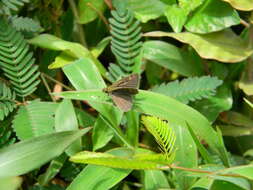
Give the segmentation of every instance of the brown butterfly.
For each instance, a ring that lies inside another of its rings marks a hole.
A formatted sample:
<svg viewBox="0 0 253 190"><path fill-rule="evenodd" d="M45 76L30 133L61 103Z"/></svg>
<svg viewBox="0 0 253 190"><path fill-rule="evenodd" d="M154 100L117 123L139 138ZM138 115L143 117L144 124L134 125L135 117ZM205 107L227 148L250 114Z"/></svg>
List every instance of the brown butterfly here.
<svg viewBox="0 0 253 190"><path fill-rule="evenodd" d="M119 80L114 83L110 86L106 88L103 89L103 91L107 93L111 96L113 101L117 107L119 107L122 111L126 112L130 110L132 107L132 96L138 93L139 74L132 74Z"/></svg>

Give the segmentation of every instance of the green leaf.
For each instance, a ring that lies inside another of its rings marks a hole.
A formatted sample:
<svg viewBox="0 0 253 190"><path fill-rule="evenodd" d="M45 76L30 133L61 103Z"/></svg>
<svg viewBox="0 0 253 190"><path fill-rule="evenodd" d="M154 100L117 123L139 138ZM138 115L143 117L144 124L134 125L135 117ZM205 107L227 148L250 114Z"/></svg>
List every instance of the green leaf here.
<svg viewBox="0 0 253 190"><path fill-rule="evenodd" d="M131 143L133 147L138 147L139 139L139 118L140 114L132 110L129 110L131 111L125 113L127 121L126 128L126 137Z"/></svg>
<svg viewBox="0 0 253 190"><path fill-rule="evenodd" d="M188 124L187 126L189 131L198 149L198 150L203 158L207 164L209 164L214 163L213 159L209 153L204 146L205 145L202 145L200 141L199 142L198 138L192 129Z"/></svg>
<svg viewBox="0 0 253 190"><path fill-rule="evenodd" d="M207 99L196 102L193 103L192 106L204 115L210 120L208 121L214 122L220 113L227 110L231 109L233 102L232 95L230 87L226 84L224 84L217 89L217 92L215 96L210 97Z"/></svg>
<svg viewBox="0 0 253 190"><path fill-rule="evenodd" d="M178 163L179 166L182 166L188 168L194 168L198 166L198 156L197 147L195 144L193 139L186 126L184 125L174 125L176 124L172 125L176 135L175 150L176 148L175 159L174 163ZM178 182L180 189L189 189L196 179L194 176L191 176L185 175L185 172L180 170L176 170L175 173L176 178ZM200 128L197 130L201 130Z"/></svg>
<svg viewBox="0 0 253 190"><path fill-rule="evenodd" d="M90 128L86 128L86 129L78 131L72 131L55 133L34 138L17 143L9 146L0 150L0 177L16 176L24 174L30 171L39 167L55 157L60 155L72 142L79 138L90 130Z"/></svg>
<svg viewBox="0 0 253 190"><path fill-rule="evenodd" d="M136 18L142 22L146 23L147 21L155 19L161 16L162 16L163 13L166 7L166 4L159 0L144 0L146 1L140 0L128 0L128 6L134 13Z"/></svg>
<svg viewBox="0 0 253 190"><path fill-rule="evenodd" d="M48 184L50 180L52 180L59 172L67 158L67 155L63 153L63 154L58 157L50 162L50 164L47 169L45 173L40 175L38 179L39 184L44 186Z"/></svg>
<svg viewBox="0 0 253 190"><path fill-rule="evenodd" d="M55 36L48 34L42 34L38 36L37 36L32 39L29 40L29 43L38 46L42 48L44 48L57 51L62 51L69 56L77 59L80 58L87 58L91 59L92 63L96 65L102 75L105 76L106 70L102 64L95 58L94 58L92 54L88 49L81 45L82 44L61 40L63 39L58 38ZM62 65L57 65L53 63L48 67L53 68L58 68L64 66L61 64ZM66 62L66 64L69 64L73 62L71 62Z"/></svg>
<svg viewBox="0 0 253 190"><path fill-rule="evenodd" d="M111 37L106 37L103 39L93 48L91 50L92 55L96 58L98 58L101 53L103 52L106 47L110 42L111 41Z"/></svg>
<svg viewBox="0 0 253 190"><path fill-rule="evenodd" d="M239 81L239 88L242 89L245 94L249 96L253 95L253 86L252 84L253 80L251 76L251 74L253 71L253 63L250 58L246 65L244 71L242 72L241 77Z"/></svg>
<svg viewBox="0 0 253 190"><path fill-rule="evenodd" d="M253 165L251 164L247 165L244 165L233 167L227 169L221 170L216 172L216 174L229 174L227 173L237 174L250 180L253 180Z"/></svg>
<svg viewBox="0 0 253 190"><path fill-rule="evenodd" d="M206 0L201 6L188 21L186 25L185 26L188 31L196 33L208 33L222 30L226 28L229 28L230 26L240 24L240 18L237 12L230 6L226 3L225 3L220 0Z"/></svg>
<svg viewBox="0 0 253 190"><path fill-rule="evenodd" d="M65 74L71 82L74 87L79 90L90 89L100 89L100 92L102 88L106 87L105 83L102 78L94 64L93 65L89 59L84 59L84 58L72 63L74 64L66 65L63 69L63 70ZM101 104L97 102L96 101L96 94L91 94L89 104L98 111L107 123L107 125L111 127L115 133L115 134L119 136L122 141L129 146L130 146L129 142L127 140L124 136L120 128L118 127L120 123L123 112L119 110L119 109L112 106L112 104ZM105 100L108 100L108 97L104 92L101 98L105 98Z"/></svg>
<svg viewBox="0 0 253 190"><path fill-rule="evenodd" d="M176 99L188 105L189 101L194 101L209 97L215 94L216 92L216 88L222 84L222 83L223 82L216 77L204 76L203 77L196 78L198 77L189 78L185 79L180 82L176 81L170 82L166 84L164 83L158 86L155 86L152 90L152 91L166 95Z"/></svg>
<svg viewBox="0 0 253 190"><path fill-rule="evenodd" d="M226 167L230 167L231 163L230 164L230 160L228 156L228 153L225 146L223 139L222 134L219 128L217 128L217 133L219 141L218 142L220 147L219 149L221 157L219 158L221 158L223 162Z"/></svg>
<svg viewBox="0 0 253 190"><path fill-rule="evenodd" d="M145 170L144 173L144 182L145 190L154 190L168 188L168 189L170 188L166 175L162 172L164 171L154 170Z"/></svg>
<svg viewBox="0 0 253 190"><path fill-rule="evenodd" d="M114 136L114 132L113 131L101 117L98 117L98 118L95 123L93 130L92 136L93 150L94 151L105 146L112 138Z"/></svg>
<svg viewBox="0 0 253 190"><path fill-rule="evenodd" d="M20 140L30 139L30 138L52 133L54 132L54 117L55 111L57 108L58 104L49 102L40 102L39 100L35 100L28 103L28 104L24 106L20 106L20 107L13 121L13 126L12 126L16 133L16 134Z"/></svg>
<svg viewBox="0 0 253 190"><path fill-rule="evenodd" d="M7 178L1 178L0 181L0 189L7 190L18 190L19 186L20 187L22 183L22 178L20 177L9 177Z"/></svg>
<svg viewBox="0 0 253 190"><path fill-rule="evenodd" d="M174 32L181 32L184 25L187 19L188 13L187 11L181 8L176 5L172 5L167 7L165 13L164 13L167 18L167 19L169 23L173 29Z"/></svg>
<svg viewBox="0 0 253 190"><path fill-rule="evenodd" d="M122 180L131 172L131 170L121 169L117 169L100 166L88 165L74 180L69 186L66 190L88 190L86 189L93 190L107 190L111 188L121 181ZM126 150L124 149L115 149L109 152L112 154L117 155L126 155Z"/></svg>
<svg viewBox="0 0 253 190"><path fill-rule="evenodd" d="M127 169L134 169L138 170L149 169L160 169L160 170L167 165L172 163L172 159L167 159L163 154L159 154L143 153L141 150L141 153L137 151L134 152L132 149L128 149L122 148L122 152L124 149L123 155L115 155L108 153L102 153L86 151L80 152L70 158L70 162L71 161L75 163L91 164L105 166L114 168Z"/></svg>
<svg viewBox="0 0 253 190"><path fill-rule="evenodd" d="M222 0L229 3L230 3L230 5L236 9L244 11L249 11L253 10L253 0Z"/></svg>
<svg viewBox="0 0 253 190"><path fill-rule="evenodd" d="M55 129L57 132L64 131L79 130L78 123L74 109L74 108L70 100L63 100L59 105L55 113ZM71 156L72 155L82 150L81 141L79 138L78 140L73 143L66 151L67 154Z"/></svg>
<svg viewBox="0 0 253 190"><path fill-rule="evenodd" d="M77 90L94 89L102 89L106 87L105 83L102 78L97 69L92 63L90 59L85 59L83 58L69 65L66 65L63 69L64 72L72 84ZM93 107L97 110L115 125L118 125L120 122L122 114L118 110L107 105L102 105L92 102L91 105ZM115 115L115 117L112 116Z"/></svg>
<svg viewBox="0 0 253 190"><path fill-rule="evenodd" d="M143 44L143 58L153 62L159 65L185 76L196 76L204 74L203 70L203 66L200 63L190 60L193 59L184 52L175 46L162 41L148 41ZM159 33L154 33L157 34Z"/></svg>
<svg viewBox="0 0 253 190"><path fill-rule="evenodd" d="M79 0L78 2L79 22L82 24L86 24L94 20L98 17L98 13L97 12L103 13L104 9L105 9L105 5L103 0Z"/></svg>
<svg viewBox="0 0 253 190"><path fill-rule="evenodd" d="M185 126L185 121L191 126L194 131L196 131L196 135L200 137L201 140L205 140L210 146L212 148L217 152L219 148L218 140L216 132L212 128L209 121L201 114L197 111L190 107L179 102L174 99L167 96L152 92L149 91L139 90L139 93L135 95L134 101L134 105L133 110L138 111L142 113L159 117L168 120L172 124L176 126L178 125ZM98 102L101 104L112 104L107 101L107 96L100 90L88 90L90 91L69 92L65 92L54 94L64 98L82 100L93 101Z"/></svg>
<svg viewBox="0 0 253 190"><path fill-rule="evenodd" d="M241 61L247 58L253 53L253 49L248 47L247 43L237 36L230 30L226 30L224 31L216 32L208 34L196 34L185 32L181 33L177 33L155 32L150 32L145 34L144 36L155 37L164 37L166 36L174 38L184 43L186 43L192 46L202 58L209 59L215 59L222 62L226 62L233 63Z"/></svg>

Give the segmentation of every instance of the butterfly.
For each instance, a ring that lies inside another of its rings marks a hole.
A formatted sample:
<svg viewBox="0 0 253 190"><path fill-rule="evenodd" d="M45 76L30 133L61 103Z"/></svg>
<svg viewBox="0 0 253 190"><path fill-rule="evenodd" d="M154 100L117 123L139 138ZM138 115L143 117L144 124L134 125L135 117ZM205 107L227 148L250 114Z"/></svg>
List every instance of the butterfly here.
<svg viewBox="0 0 253 190"><path fill-rule="evenodd" d="M132 74L130 75L119 80L114 83L110 86L106 88L103 89L103 93L104 92L108 93L111 97L115 105L123 111L126 112L132 109L132 96L138 93L139 74Z"/></svg>

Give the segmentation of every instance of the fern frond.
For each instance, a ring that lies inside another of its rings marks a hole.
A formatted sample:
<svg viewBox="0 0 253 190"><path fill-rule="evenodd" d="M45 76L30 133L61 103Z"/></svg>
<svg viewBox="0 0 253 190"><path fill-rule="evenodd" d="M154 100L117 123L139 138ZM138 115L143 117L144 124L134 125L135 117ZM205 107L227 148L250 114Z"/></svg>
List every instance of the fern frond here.
<svg viewBox="0 0 253 190"><path fill-rule="evenodd" d="M159 118L151 116L142 116L142 122L147 129L154 137L157 142L164 153L167 159L168 159L172 156L174 156L174 146L176 138L175 134L172 128L170 127L166 121L162 120Z"/></svg>
<svg viewBox="0 0 253 190"><path fill-rule="evenodd" d="M21 8L23 5L24 7L24 4L29 2L29 0L2 0L2 3L5 9L9 9L14 11L18 11L20 7Z"/></svg>
<svg viewBox="0 0 253 190"><path fill-rule="evenodd" d="M9 117L4 120L5 121L0 121L0 148L2 148L9 145L14 143L17 140L13 137L12 136L11 123L12 117Z"/></svg>
<svg viewBox="0 0 253 190"><path fill-rule="evenodd" d="M21 140L30 139L28 138L36 137L54 132L54 118L53 116L58 105L59 104L48 102L41 102L38 100L36 100L31 102L27 105L23 106L20 107L13 121L13 125L12 126L18 137Z"/></svg>
<svg viewBox="0 0 253 190"><path fill-rule="evenodd" d="M11 81L12 87L16 92L17 95L24 97L30 94L35 91L40 81L38 79L39 75L38 66L34 64L35 60L33 57L33 53L29 51L29 47L27 43L20 32L18 32L5 22L4 20L0 19L0 68L4 71L4 75Z"/></svg>
<svg viewBox="0 0 253 190"><path fill-rule="evenodd" d="M152 89L151 90L171 97L176 99L186 104L190 101L201 100L199 99L207 98L216 94L216 88L222 84L222 80L220 80L216 77L204 76L201 77L197 77L189 78L185 79L180 82L178 81L174 81L166 84L162 84L158 86L156 86Z"/></svg>
<svg viewBox="0 0 253 190"><path fill-rule="evenodd" d="M116 10L111 12L113 17L109 19L111 30L110 32L112 37L111 44L111 49L117 60L118 65L116 70L114 65L112 63L109 69L111 75L114 80L118 79L118 78L131 73L135 62L135 58L139 55L142 44L140 40L142 35L141 32L140 22L135 19L131 11L127 10L121 11ZM119 72L113 72L117 70Z"/></svg>
<svg viewBox="0 0 253 190"><path fill-rule="evenodd" d="M3 118L9 115L9 113L13 111L16 106L15 101L15 96L16 98L15 92L11 91L11 89L5 84L1 82L0 83L0 120L1 120L5 119Z"/></svg>
<svg viewBox="0 0 253 190"><path fill-rule="evenodd" d="M17 31L35 32L41 32L42 30L42 28L39 23L32 19L27 17L22 17L14 16L10 18L12 25Z"/></svg>

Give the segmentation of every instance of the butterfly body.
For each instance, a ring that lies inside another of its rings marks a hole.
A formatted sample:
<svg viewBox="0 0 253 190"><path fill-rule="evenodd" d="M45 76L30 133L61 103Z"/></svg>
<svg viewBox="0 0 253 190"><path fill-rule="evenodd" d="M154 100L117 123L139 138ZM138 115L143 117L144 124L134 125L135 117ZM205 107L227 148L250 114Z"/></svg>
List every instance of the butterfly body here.
<svg viewBox="0 0 253 190"><path fill-rule="evenodd" d="M139 74L133 74L128 76L127 76L114 83L110 86L106 88L103 89L104 92L108 93L111 97L116 106L120 108L121 110L125 112L129 111L132 107L132 96L138 93Z"/></svg>

